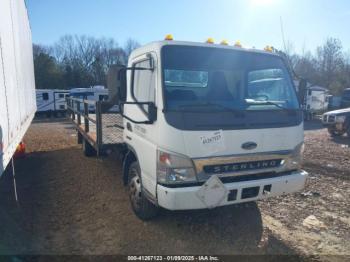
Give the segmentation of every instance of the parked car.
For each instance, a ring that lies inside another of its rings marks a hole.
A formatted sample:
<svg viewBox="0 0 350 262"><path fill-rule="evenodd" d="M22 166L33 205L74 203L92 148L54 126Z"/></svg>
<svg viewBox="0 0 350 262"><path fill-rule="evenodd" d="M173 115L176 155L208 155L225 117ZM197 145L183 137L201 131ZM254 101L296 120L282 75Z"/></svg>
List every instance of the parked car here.
<svg viewBox="0 0 350 262"><path fill-rule="evenodd" d="M341 109L325 113L322 118L323 125L327 127L330 134L330 135L335 136L340 136L346 133L350 139L350 108L345 108L347 109Z"/></svg>

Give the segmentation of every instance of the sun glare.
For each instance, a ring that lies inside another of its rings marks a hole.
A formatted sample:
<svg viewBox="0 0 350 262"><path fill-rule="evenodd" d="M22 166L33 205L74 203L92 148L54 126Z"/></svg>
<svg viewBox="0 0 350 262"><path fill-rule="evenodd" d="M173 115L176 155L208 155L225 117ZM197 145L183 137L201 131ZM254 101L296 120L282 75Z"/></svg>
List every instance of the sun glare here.
<svg viewBox="0 0 350 262"><path fill-rule="evenodd" d="M251 4L256 7L261 7L273 5L277 0L251 0Z"/></svg>

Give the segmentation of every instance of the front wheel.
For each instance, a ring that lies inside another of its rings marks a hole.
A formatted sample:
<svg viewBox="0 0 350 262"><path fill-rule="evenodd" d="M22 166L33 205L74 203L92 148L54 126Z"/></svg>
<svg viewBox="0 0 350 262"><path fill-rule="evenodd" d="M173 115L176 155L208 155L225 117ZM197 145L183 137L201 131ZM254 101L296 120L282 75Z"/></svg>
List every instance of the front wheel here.
<svg viewBox="0 0 350 262"><path fill-rule="evenodd" d="M342 131L337 131L336 129L332 128L328 128L328 131L330 135L334 137L341 136L345 133Z"/></svg>
<svg viewBox="0 0 350 262"><path fill-rule="evenodd" d="M137 217L138 217L142 220L149 220L157 216L159 209L145 197L142 187L142 184L140 168L138 162L134 161L129 167L128 180L128 185L129 197L131 204L133 210Z"/></svg>

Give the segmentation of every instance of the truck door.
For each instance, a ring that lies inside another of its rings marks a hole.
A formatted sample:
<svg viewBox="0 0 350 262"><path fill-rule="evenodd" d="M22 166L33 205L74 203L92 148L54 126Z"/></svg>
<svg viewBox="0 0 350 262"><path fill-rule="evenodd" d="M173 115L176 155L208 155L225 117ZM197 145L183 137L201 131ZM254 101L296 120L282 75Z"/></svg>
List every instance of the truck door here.
<svg viewBox="0 0 350 262"><path fill-rule="evenodd" d="M136 124L126 120L126 126L124 134L124 139L133 149L136 153L141 170L142 178L142 182L145 189L154 196L156 196L156 167L157 147L156 143L157 133L157 122L150 124ZM153 102L157 106L156 98L157 76L157 69L153 70L136 70L128 75L128 88L127 100L134 102ZM125 105L124 110L125 115L137 121L143 121L147 120L146 114L148 110L147 106L141 105ZM139 68L148 68L151 66L147 55L144 55L134 60L132 66ZM134 84L134 98L130 91L132 81ZM153 53L154 60L154 64L156 64L156 57ZM133 81L131 80L134 73Z"/></svg>

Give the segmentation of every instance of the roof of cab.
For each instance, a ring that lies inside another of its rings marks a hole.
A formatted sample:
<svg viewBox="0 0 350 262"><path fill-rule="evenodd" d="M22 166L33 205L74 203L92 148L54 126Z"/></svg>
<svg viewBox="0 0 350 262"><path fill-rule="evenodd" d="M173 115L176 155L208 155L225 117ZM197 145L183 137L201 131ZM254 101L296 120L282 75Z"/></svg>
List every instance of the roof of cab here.
<svg viewBox="0 0 350 262"><path fill-rule="evenodd" d="M170 45L186 46L203 47L216 48L234 50L245 52L264 54L276 56L280 56L279 54L272 52L270 52L253 48L246 48L220 44L213 44L196 42L184 41L165 40L161 41L155 41L140 47L136 49L131 53L130 57L133 58L139 56L148 52L154 51L159 52L163 46Z"/></svg>

